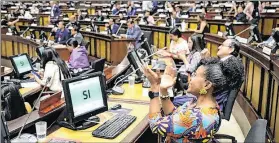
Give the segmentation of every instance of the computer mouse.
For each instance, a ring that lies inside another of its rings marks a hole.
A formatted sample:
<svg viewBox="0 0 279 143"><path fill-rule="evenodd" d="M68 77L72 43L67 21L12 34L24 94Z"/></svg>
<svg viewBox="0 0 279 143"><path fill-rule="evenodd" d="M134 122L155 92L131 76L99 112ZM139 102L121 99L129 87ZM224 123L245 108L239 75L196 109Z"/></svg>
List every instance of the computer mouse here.
<svg viewBox="0 0 279 143"><path fill-rule="evenodd" d="M112 107L109 109L114 110L121 109L122 106L119 104L117 104Z"/></svg>

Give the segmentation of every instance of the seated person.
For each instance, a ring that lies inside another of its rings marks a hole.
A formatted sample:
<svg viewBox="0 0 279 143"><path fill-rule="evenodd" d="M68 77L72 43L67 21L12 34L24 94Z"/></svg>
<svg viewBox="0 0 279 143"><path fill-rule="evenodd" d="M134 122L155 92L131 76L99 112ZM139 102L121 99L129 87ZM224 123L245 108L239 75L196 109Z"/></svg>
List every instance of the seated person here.
<svg viewBox="0 0 279 143"><path fill-rule="evenodd" d="M179 19L181 16L182 11L181 13L181 11L182 7L180 6L175 6L176 15Z"/></svg>
<svg viewBox="0 0 279 143"><path fill-rule="evenodd" d="M167 26L174 27L176 27L176 24L181 23L180 19L177 17L177 15L176 11L172 11L171 15L168 19L167 17Z"/></svg>
<svg viewBox="0 0 279 143"><path fill-rule="evenodd" d="M19 20L19 18L15 19L17 20L12 20L6 16L5 15L3 19L1 19L1 27L13 27L11 26L15 27L15 25Z"/></svg>
<svg viewBox="0 0 279 143"><path fill-rule="evenodd" d="M239 22L247 22L248 21L246 17L246 15L243 11L243 7L242 6L238 6L237 11L235 6L235 11L236 11L234 15L234 16L238 23Z"/></svg>
<svg viewBox="0 0 279 143"><path fill-rule="evenodd" d="M120 22L122 20L126 20L126 19L121 12L120 14L119 12L119 17L118 22Z"/></svg>
<svg viewBox="0 0 279 143"><path fill-rule="evenodd" d="M65 27L69 29L71 27L77 26L80 30L80 25L78 21L76 21L76 17L77 16L73 15L69 18L69 22L70 21Z"/></svg>
<svg viewBox="0 0 279 143"><path fill-rule="evenodd" d="M34 76L35 79L40 85L49 87L50 90L55 92L62 91L62 86L61 81L64 79L72 78L66 64L59 56L57 52L52 48L48 47L42 52L41 63L42 67L44 70L42 74L43 75L42 79L40 79L36 76ZM51 80L47 83L49 84L46 84L48 80Z"/></svg>
<svg viewBox="0 0 279 143"><path fill-rule="evenodd" d="M79 28L76 26L74 26L71 30L71 34L72 38L70 39L74 39L77 40L79 45L82 45L83 43L83 37L81 33L79 32Z"/></svg>
<svg viewBox="0 0 279 143"><path fill-rule="evenodd" d="M140 41L141 39L142 32L140 27L138 25L134 24L134 21L130 20L128 20L127 24L128 28L127 30L127 34L125 34L121 35L122 38L135 39L136 41L136 48L139 48L141 45Z"/></svg>
<svg viewBox="0 0 279 143"><path fill-rule="evenodd" d="M197 98L197 100L193 100L183 103L183 105L177 108L172 103L168 94L167 89L171 87L175 84L176 73L174 68L167 65L164 75L162 75L160 80L160 72L156 73L149 68L145 68L144 72L146 77L150 80L151 86L149 93L150 100L149 117L149 124L152 132L159 134L164 137L166 137L166 142L189 142L193 139L197 139L201 140L216 133L221 123L220 120L219 108L216 102L215 97L223 88L226 82L226 79L222 72L220 65L216 64L208 60L203 60L195 73L195 75L190 82L189 87L187 91Z"/></svg>
<svg viewBox="0 0 279 143"><path fill-rule="evenodd" d="M69 47L68 49L71 53L69 61L68 66L70 69L77 69L82 68L80 69L88 68L90 65L88 59L88 53L85 47L86 46L81 46L79 45L77 40L73 40L72 43L72 47Z"/></svg>
<svg viewBox="0 0 279 143"><path fill-rule="evenodd" d="M112 11L112 15L118 15L120 11L120 5L121 4L117 3L116 2L115 7Z"/></svg>
<svg viewBox="0 0 279 143"><path fill-rule="evenodd" d="M62 21L61 20L58 24L58 29L56 30L55 37L55 43L63 44L65 45L70 36L70 33L68 29L64 27L64 22Z"/></svg>
<svg viewBox="0 0 279 143"><path fill-rule="evenodd" d="M97 15L97 21L104 21L104 16L102 14L101 10L98 10Z"/></svg>
<svg viewBox="0 0 279 143"><path fill-rule="evenodd" d="M77 21L83 20L84 19L84 15L83 17L81 10L79 8L77 11Z"/></svg>
<svg viewBox="0 0 279 143"><path fill-rule="evenodd" d="M184 54L188 55L190 52L188 48L188 46L187 41L182 38L182 35L179 29L175 27L175 28L172 29L169 34L170 34L170 37L171 41L170 46L168 50L162 50L159 54L165 57L171 57L175 59L179 59L178 56L180 54Z"/></svg>
<svg viewBox="0 0 279 143"><path fill-rule="evenodd" d="M132 16L136 15L136 8L134 6L130 5L128 8L127 13L128 16Z"/></svg>
<svg viewBox="0 0 279 143"><path fill-rule="evenodd" d="M241 85L244 79L244 67L240 59L238 58L237 57L239 53L240 48L239 44L236 40L230 39L225 40L223 43L218 49L217 55L220 59L220 64L222 68L223 74L226 76L227 80L227 89L220 93L216 96L216 100L220 106L220 110L223 111L223 108L226 104L229 92L229 90L238 89ZM179 106L183 104L185 101L194 99L193 98L193 96L189 94L187 94L179 97L175 97L173 102L175 106Z"/></svg>
<svg viewBox="0 0 279 143"><path fill-rule="evenodd" d="M150 11L147 10L145 13L145 17L143 18L145 23L149 25L155 25L156 24L154 19L152 15L150 15Z"/></svg>
<svg viewBox="0 0 279 143"><path fill-rule="evenodd" d="M108 24L105 24L106 28L107 27L110 32L108 33L112 34L116 34L117 30L118 32L119 26L118 24L115 24L115 20L111 18L112 19L110 19Z"/></svg>
<svg viewBox="0 0 279 143"><path fill-rule="evenodd" d="M195 33L204 35L204 33L208 33L209 31L209 27L207 21L205 19L205 14L202 14L202 13L198 15L197 19L199 23L198 24L197 30L195 30Z"/></svg>
<svg viewBox="0 0 279 143"><path fill-rule="evenodd" d="M201 59L201 53L199 53L203 50L198 46L194 44L197 42L193 42L196 40L191 37L189 37L188 40L188 47L190 52L186 58L186 54L183 53L179 54L178 53L178 58L182 60L184 64L179 70L179 72L182 72L187 75L190 74L190 75L196 70L199 63Z"/></svg>

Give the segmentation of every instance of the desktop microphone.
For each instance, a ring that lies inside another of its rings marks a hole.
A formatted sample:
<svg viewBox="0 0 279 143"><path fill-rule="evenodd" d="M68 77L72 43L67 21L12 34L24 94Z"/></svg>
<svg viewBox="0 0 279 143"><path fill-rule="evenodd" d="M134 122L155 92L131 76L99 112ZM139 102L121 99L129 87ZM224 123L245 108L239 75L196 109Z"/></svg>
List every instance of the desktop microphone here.
<svg viewBox="0 0 279 143"><path fill-rule="evenodd" d="M124 23L121 23L116 33L114 34L117 35L118 34L123 24Z"/></svg>
<svg viewBox="0 0 279 143"><path fill-rule="evenodd" d="M121 82L123 81L128 77L133 74L140 69L142 68L140 67L134 70L129 74L121 79L117 82L116 83L112 89L112 94L116 95L120 95L124 94L124 90L125 91L122 87L118 86L117 85ZM158 53L159 51L156 52L144 58L143 60L145 60L154 55ZM162 49L162 50L166 49L166 47Z"/></svg>
<svg viewBox="0 0 279 143"><path fill-rule="evenodd" d="M30 28L31 27L27 27L26 30L19 36L23 37L23 36Z"/></svg>
<svg viewBox="0 0 279 143"><path fill-rule="evenodd" d="M32 109L24 123L20 130L19 135L18 133L17 139L19 139L26 124L31 115L35 108L35 104L36 105L39 100L40 102L40 96L41 98L42 94L46 87L49 82L50 82L51 78L52 77L48 77L44 86L38 97L38 98L35 103Z"/></svg>

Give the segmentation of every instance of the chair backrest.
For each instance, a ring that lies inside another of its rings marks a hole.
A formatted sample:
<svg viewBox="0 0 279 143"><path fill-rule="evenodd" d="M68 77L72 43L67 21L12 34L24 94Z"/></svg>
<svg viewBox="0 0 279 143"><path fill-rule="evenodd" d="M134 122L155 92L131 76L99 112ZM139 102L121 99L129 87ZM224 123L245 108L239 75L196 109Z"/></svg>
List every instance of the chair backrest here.
<svg viewBox="0 0 279 143"><path fill-rule="evenodd" d="M99 71L103 72L105 63L105 59L103 58L96 60L92 63L92 67L94 70L94 72L98 72Z"/></svg>
<svg viewBox="0 0 279 143"><path fill-rule="evenodd" d="M224 105L223 113L223 117L221 118L228 120L229 122L230 118L234 104L239 91L239 89L234 89L229 92L229 96L228 96L226 105Z"/></svg>
<svg viewBox="0 0 279 143"><path fill-rule="evenodd" d="M152 42L153 40L152 41L153 37L150 35L152 35L152 31L143 31L144 35L144 37L148 39L148 41L146 41L150 44L148 45L153 44Z"/></svg>
<svg viewBox="0 0 279 143"><path fill-rule="evenodd" d="M262 143L266 141L266 131L267 121L263 119L259 119L255 121L248 133L245 139L244 143L254 143L259 142L257 143Z"/></svg>
<svg viewBox="0 0 279 143"><path fill-rule="evenodd" d="M118 35L122 34L126 34L126 30L124 28L120 28L118 34L117 32Z"/></svg>
<svg viewBox="0 0 279 143"><path fill-rule="evenodd" d="M1 106L2 110L4 113L5 119L8 121L15 119L27 113L27 111L24 104L24 100L21 95L19 91L19 88L14 84L2 84L1 87Z"/></svg>

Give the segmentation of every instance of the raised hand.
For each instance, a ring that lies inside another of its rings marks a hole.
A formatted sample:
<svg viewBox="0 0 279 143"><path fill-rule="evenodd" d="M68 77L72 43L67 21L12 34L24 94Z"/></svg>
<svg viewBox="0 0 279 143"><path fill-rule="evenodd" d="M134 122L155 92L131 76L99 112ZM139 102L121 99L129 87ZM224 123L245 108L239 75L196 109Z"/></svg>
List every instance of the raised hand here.
<svg viewBox="0 0 279 143"><path fill-rule="evenodd" d="M167 66L165 70L164 75L163 75L161 80L160 89L166 90L174 85L176 81L176 69L171 66Z"/></svg>

